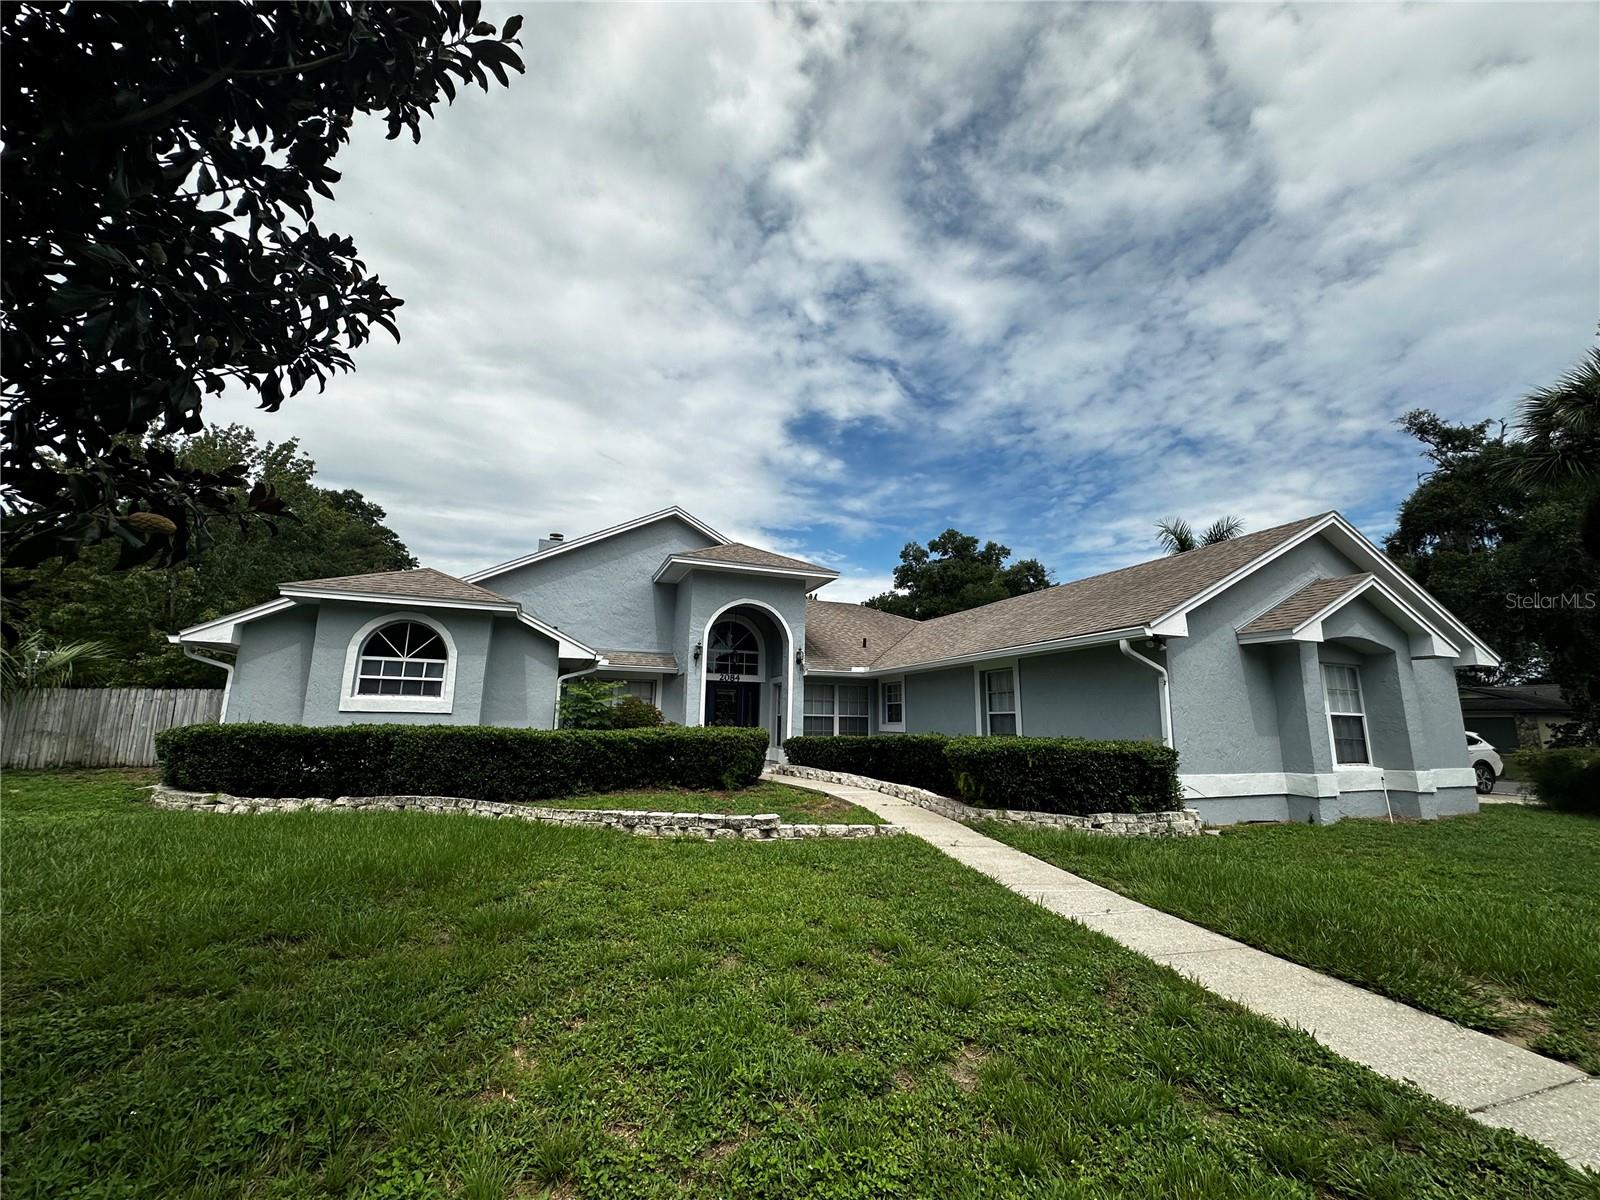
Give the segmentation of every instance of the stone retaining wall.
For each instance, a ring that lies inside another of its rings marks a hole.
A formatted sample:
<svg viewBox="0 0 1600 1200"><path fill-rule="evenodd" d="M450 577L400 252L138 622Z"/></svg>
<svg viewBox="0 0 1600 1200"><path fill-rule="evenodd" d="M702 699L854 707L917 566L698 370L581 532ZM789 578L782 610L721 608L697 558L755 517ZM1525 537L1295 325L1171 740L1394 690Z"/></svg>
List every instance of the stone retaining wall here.
<svg viewBox="0 0 1600 1200"><path fill-rule="evenodd" d="M1194 836L1203 832L1203 822L1199 814L1190 809L1144 813L1103 813L1081 816L1025 810L993 809L974 807L923 789L857 775L789 764L769 764L768 774L800 780L811 779L876 791L902 799L957 821L994 820L1120 836Z"/></svg>
<svg viewBox="0 0 1600 1200"><path fill-rule="evenodd" d="M151 789L151 805L164 809L237 814L305 811L413 811L466 814L497 819L514 819L543 824L613 828L644 837L683 837L707 840L794 840L808 838L851 838L898 835L904 831L898 826L862 824L785 824L777 814L742 815L608 809L554 809L522 804L436 796L391 796L320 798L250 798L218 793L183 792L157 785Z"/></svg>

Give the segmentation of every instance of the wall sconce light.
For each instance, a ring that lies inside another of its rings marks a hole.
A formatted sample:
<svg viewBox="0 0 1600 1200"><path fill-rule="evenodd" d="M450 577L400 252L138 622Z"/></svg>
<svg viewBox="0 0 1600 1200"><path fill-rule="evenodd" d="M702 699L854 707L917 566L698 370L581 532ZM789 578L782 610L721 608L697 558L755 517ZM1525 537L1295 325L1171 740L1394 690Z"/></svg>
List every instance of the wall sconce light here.
<svg viewBox="0 0 1600 1200"><path fill-rule="evenodd" d="M804 650L802 648L796 650L795 657L795 661L796 665L803 666L805 661Z"/></svg>
<svg viewBox="0 0 1600 1200"><path fill-rule="evenodd" d="M703 643L698 642L694 645L692 653L694 661L699 662L702 656L703 650Z"/></svg>

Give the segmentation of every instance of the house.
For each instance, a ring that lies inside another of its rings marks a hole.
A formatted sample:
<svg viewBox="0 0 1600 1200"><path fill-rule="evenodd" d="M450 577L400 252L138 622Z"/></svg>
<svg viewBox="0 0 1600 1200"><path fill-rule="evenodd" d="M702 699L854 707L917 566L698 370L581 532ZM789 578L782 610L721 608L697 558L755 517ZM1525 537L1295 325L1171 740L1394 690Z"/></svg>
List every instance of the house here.
<svg viewBox="0 0 1600 1200"><path fill-rule="evenodd" d="M284 583L273 601L181 631L171 640L229 672L223 720L320 724L395 721L552 727L563 682L584 676L617 681L678 723L751 725L768 729L776 757L786 736L909 732L1155 739L1177 746L1188 801L1213 823L1249 820L1333 821L1344 815L1436 816L1476 809L1454 668L1496 665L1495 654L1334 511L1213 545L923 622L813 596L838 575L827 567L738 543L675 506L571 540L553 534L526 555L457 579L432 569Z"/></svg>
<svg viewBox="0 0 1600 1200"><path fill-rule="evenodd" d="M1554 735L1553 726L1573 721L1573 711L1558 685L1535 684L1531 685L1462 685L1459 689L1459 701L1466 727L1488 741L1502 754L1524 747L1548 747Z"/></svg>

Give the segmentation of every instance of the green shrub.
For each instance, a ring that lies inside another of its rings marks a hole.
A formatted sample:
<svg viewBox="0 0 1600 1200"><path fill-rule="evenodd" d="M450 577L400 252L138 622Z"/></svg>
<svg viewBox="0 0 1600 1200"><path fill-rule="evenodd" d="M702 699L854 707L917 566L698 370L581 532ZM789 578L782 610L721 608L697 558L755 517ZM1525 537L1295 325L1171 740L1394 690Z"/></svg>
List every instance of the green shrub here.
<svg viewBox="0 0 1600 1200"><path fill-rule="evenodd" d="M951 738L941 734L794 737L783 743L789 763L915 786L984 807L1071 813L1164 811L1182 808L1175 750L1144 741L1097 741L1064 738L970 737Z"/></svg>
<svg viewBox="0 0 1600 1200"><path fill-rule="evenodd" d="M616 681L597 680L592 678L581 678L563 684L558 704L558 725L563 729L597 730L614 728L613 709L620 683Z"/></svg>
<svg viewBox="0 0 1600 1200"><path fill-rule="evenodd" d="M611 710L611 727L618 729L645 728L663 725L663 716L658 708L636 696L626 695L621 698Z"/></svg>
<svg viewBox="0 0 1600 1200"><path fill-rule="evenodd" d="M1169 747L1142 741L1098 741L1070 738L964 737L950 739L944 752L961 799L976 806L1082 815L1099 812L1146 812L1181 809L1181 790L1177 776L1177 752Z"/></svg>
<svg viewBox="0 0 1600 1200"><path fill-rule="evenodd" d="M1574 812L1600 815L1600 747L1517 751L1513 756L1520 779L1532 785L1539 799L1552 807Z"/></svg>
<svg viewBox="0 0 1600 1200"><path fill-rule="evenodd" d="M949 738L942 734L896 734L868 736L810 736L789 738L783 744L788 761L796 765L867 776L875 779L907 785L949 796L955 795L955 783L944 754Z"/></svg>
<svg viewBox="0 0 1600 1200"><path fill-rule="evenodd" d="M726 789L753 784L765 764L766 732L758 729L661 727L614 730L532 730L469 726L375 724L328 727L242 724L183 726L157 733L156 741L164 782L175 788L261 797L416 794L458 796L497 801L518 801L646 787Z"/></svg>

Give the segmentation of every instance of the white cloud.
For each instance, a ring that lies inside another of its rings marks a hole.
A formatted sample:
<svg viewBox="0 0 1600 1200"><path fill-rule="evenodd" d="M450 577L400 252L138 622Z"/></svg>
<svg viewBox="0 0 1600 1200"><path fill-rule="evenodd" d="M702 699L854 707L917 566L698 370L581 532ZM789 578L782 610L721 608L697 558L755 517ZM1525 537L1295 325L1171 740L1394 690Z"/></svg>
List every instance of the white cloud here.
<svg viewBox="0 0 1600 1200"><path fill-rule="evenodd" d="M539 6L526 10L527 76L442 112L415 148L363 127L339 164L346 179L318 222L353 234L367 261L403 298L403 344L364 347L355 374L266 418L231 396L212 418L247 417L268 437L301 436L328 482L362 488L426 562L460 571L522 553L550 528L580 533L675 501L735 535L838 564L848 576L823 595L881 591L900 544L954 524L1041 557L1066 577L1148 556L1155 518L1239 513L1253 528L1337 505L1378 531L1415 476L1415 456L1391 421L1419 404L1464 418L1507 413L1516 397L1574 360L1592 334L1600 277L1595 215L1600 199L1600 15L1590 6L969 7Z"/></svg>

